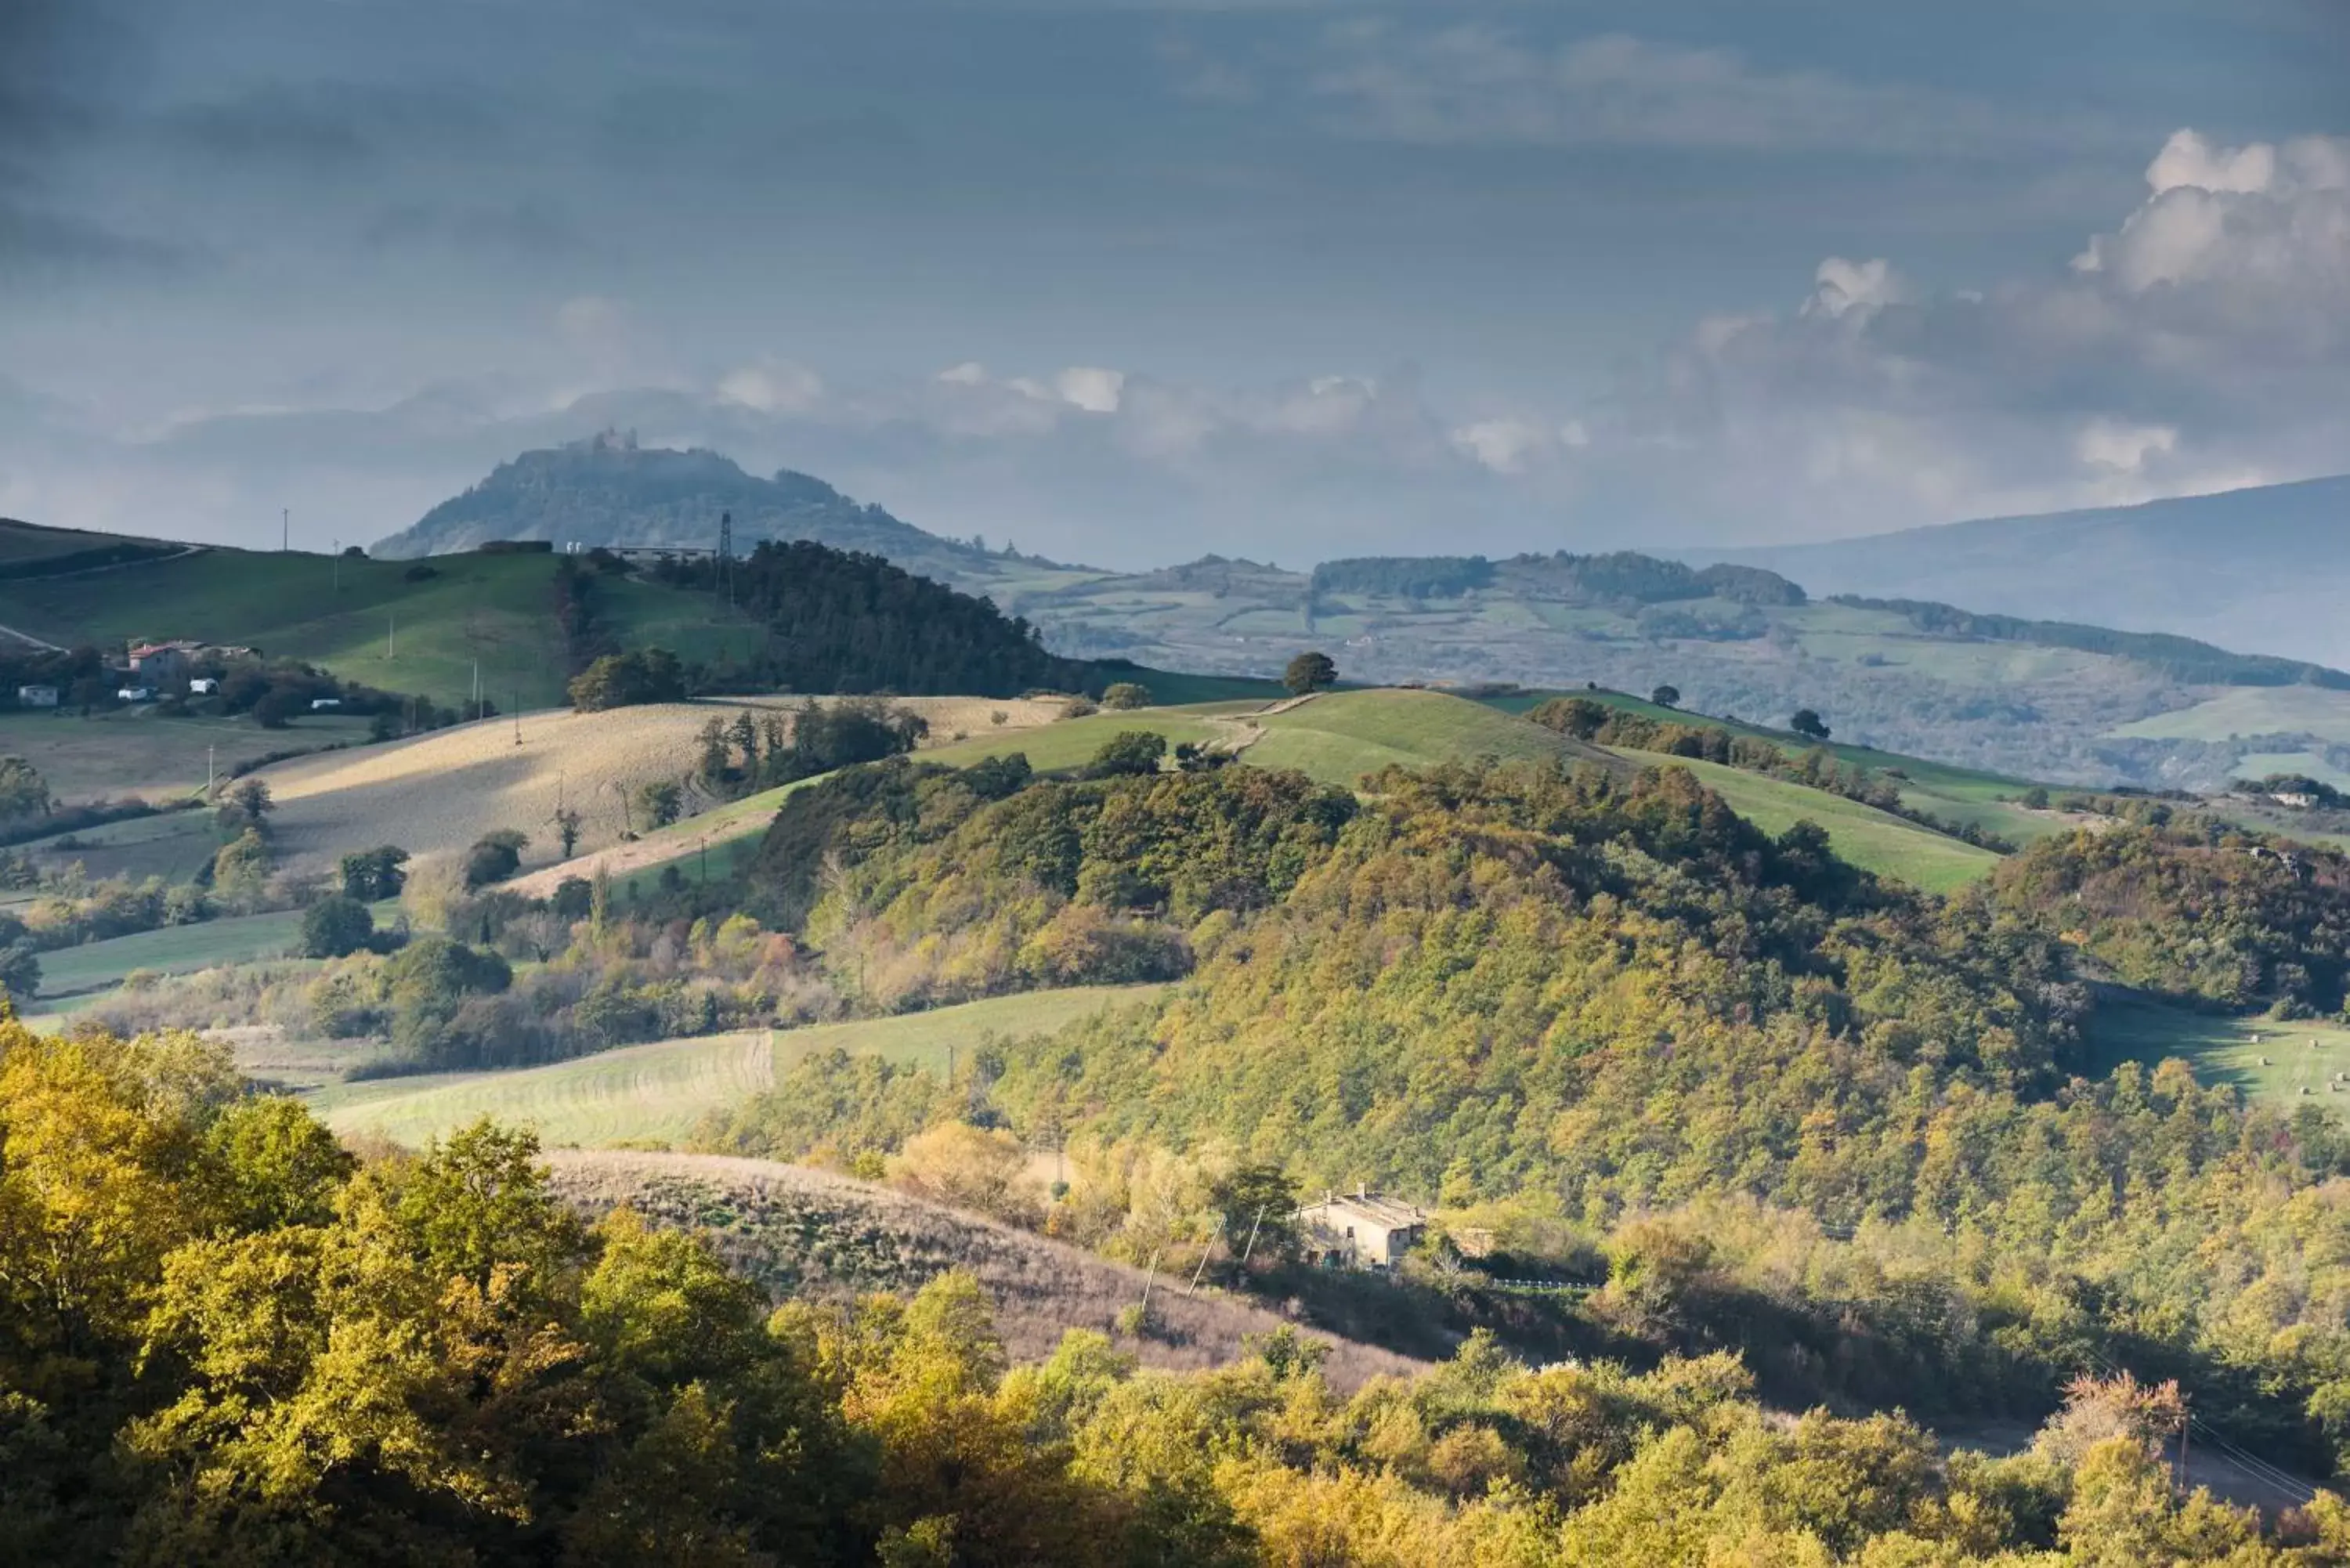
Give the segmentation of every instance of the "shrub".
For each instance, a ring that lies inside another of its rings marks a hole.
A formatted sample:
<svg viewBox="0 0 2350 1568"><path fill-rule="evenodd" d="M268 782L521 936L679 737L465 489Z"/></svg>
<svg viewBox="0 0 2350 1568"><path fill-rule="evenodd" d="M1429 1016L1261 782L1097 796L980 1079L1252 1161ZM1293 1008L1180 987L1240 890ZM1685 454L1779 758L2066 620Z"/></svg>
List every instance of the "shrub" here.
<svg viewBox="0 0 2350 1568"><path fill-rule="evenodd" d="M368 946L374 935L373 917L367 905L349 896L335 895L317 901L307 910L302 920L300 946L303 957L317 959L343 958Z"/></svg>
<svg viewBox="0 0 2350 1568"><path fill-rule="evenodd" d="M568 695L576 711L596 711L630 705L682 701L686 695L683 668L675 655L665 649L652 648L623 654L607 655L598 659L569 683Z"/></svg>
<svg viewBox="0 0 2350 1568"><path fill-rule="evenodd" d="M463 864L463 878L467 890L473 890L513 876L520 867L520 852L528 843L527 836L516 830L500 829L484 836L469 847Z"/></svg>
<svg viewBox="0 0 2350 1568"><path fill-rule="evenodd" d="M1107 778L1159 773L1167 751L1167 739L1152 731L1122 731L1102 744L1087 768L1087 777Z"/></svg>
<svg viewBox="0 0 2350 1568"><path fill-rule="evenodd" d="M1151 694L1147 687L1136 682L1118 682L1109 685L1103 692L1099 702L1102 707L1115 711L1128 711L1151 705Z"/></svg>

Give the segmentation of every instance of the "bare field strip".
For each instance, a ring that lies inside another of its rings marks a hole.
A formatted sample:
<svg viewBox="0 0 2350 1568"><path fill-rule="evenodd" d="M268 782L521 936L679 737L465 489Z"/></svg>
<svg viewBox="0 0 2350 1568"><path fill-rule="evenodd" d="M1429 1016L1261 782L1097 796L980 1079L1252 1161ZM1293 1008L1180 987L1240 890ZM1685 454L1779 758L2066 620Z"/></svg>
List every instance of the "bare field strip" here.
<svg viewBox="0 0 2350 1568"><path fill-rule="evenodd" d="M1115 1335L1118 1314L1149 1290L1154 1327L1140 1336L1116 1335L1119 1344L1153 1367L1189 1369L1222 1365L1244 1355L1243 1339L1282 1327L1286 1319L1222 1291L1186 1295L1183 1281L1118 1264L1046 1238L852 1179L780 1163L725 1157L646 1153L556 1151L546 1156L556 1193L591 1214L627 1205L658 1223L702 1231L730 1263L777 1294L839 1298L873 1291L910 1291L951 1269L971 1271L996 1303L996 1324L1013 1361L1034 1362L1048 1356L1068 1328L1087 1328ZM1325 1370L1337 1388L1351 1389L1379 1375L1409 1376L1425 1365L1388 1351L1315 1333L1333 1345Z"/></svg>
<svg viewBox="0 0 2350 1568"><path fill-rule="evenodd" d="M624 833L644 826L631 797L648 782L682 780L697 763L695 735L712 716L729 722L743 709L759 714L790 709L804 699L777 696L714 699L582 714L557 709L493 718L394 742L279 764L261 772L279 806L274 822L290 870L301 876L323 873L345 851L393 843L417 855L456 853L487 832L511 827L531 836L525 865L547 866L556 861L555 815L561 805L581 814L580 855L625 846ZM900 700L930 721L937 741L971 729L1003 733L1032 729L1059 715L1059 701L1003 701L955 697ZM688 786L689 810L712 804ZM990 723L994 711L1007 713L1004 726Z"/></svg>

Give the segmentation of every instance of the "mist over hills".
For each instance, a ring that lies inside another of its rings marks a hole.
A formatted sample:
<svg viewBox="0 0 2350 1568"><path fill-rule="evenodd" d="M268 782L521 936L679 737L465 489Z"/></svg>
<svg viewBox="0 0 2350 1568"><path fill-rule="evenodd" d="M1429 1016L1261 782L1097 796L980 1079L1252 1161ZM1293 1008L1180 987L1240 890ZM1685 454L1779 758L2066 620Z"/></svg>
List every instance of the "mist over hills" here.
<svg viewBox="0 0 2350 1568"><path fill-rule="evenodd" d="M1814 544L1672 552L1682 559L1743 563L1788 574L1816 592L1938 599L1985 611L2189 636L2227 647L2350 666L2350 623L2337 610L2350 592L2350 474L2117 507L1970 521Z"/></svg>

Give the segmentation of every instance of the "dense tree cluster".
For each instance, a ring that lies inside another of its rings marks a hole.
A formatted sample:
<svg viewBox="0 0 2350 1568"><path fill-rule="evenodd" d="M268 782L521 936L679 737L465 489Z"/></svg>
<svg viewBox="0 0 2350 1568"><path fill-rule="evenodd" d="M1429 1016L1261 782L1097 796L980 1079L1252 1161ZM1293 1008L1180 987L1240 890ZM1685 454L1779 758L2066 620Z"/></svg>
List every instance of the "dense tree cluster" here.
<svg viewBox="0 0 2350 1568"><path fill-rule="evenodd" d="M1005 698L1031 689L1075 690L1101 681L1089 667L1050 655L1025 619L1004 617L992 603L911 574L878 556L838 550L808 541L766 542L739 561L667 561L658 569L662 581L716 592L723 583L737 607L764 620L772 634L744 677L764 686L798 691L981 694Z"/></svg>
<svg viewBox="0 0 2350 1568"><path fill-rule="evenodd" d="M2175 821L2162 826L2123 824L2046 838L1999 867L1992 881L2001 906L2044 919L2124 983L2235 1008L2271 1006L2283 1018L2343 1011L2350 974L2350 858L2328 848L2276 845L2212 826Z"/></svg>

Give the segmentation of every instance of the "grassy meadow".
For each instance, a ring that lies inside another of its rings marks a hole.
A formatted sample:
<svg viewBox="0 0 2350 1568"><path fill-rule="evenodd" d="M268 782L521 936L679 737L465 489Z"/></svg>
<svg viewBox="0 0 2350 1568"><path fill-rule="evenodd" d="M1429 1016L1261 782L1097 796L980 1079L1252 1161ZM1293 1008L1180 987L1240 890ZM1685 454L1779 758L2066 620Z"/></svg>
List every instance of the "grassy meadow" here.
<svg viewBox="0 0 2350 1568"><path fill-rule="evenodd" d="M414 1146L488 1115L503 1122L534 1127L549 1146L595 1147L672 1141L685 1137L702 1116L772 1086L778 1073L808 1055L837 1049L944 1072L951 1051L968 1050L987 1038L1045 1033L1107 1008L1156 995L1163 986L1143 985L1042 991L888 1018L770 1032L742 1032L628 1047L545 1066L511 1071L374 1080L324 1088L310 1096L313 1106L338 1132L369 1131Z"/></svg>
<svg viewBox="0 0 2350 1568"><path fill-rule="evenodd" d="M2329 1020L2281 1021L2193 1011L2138 993L2116 993L2100 1001L2090 1033L2087 1071L2101 1077L2125 1060L2137 1060L2150 1067L2169 1057L2185 1059L2203 1083L2232 1085L2249 1100L2267 1101L2288 1109L2311 1101L2338 1114L2350 1105L2350 1025Z"/></svg>
<svg viewBox="0 0 2350 1568"><path fill-rule="evenodd" d="M109 990L136 970L178 974L282 956L298 941L302 915L300 910L284 910L166 928L41 953L42 986L31 1011L42 1011L44 1003Z"/></svg>
<svg viewBox="0 0 2350 1568"><path fill-rule="evenodd" d="M1870 806L1791 783L1702 761L1627 751L1624 754L1655 766L1684 766L1757 826L1776 836L1801 820L1811 820L1825 830L1838 856L1856 866L1932 892L1946 893L1987 875L2001 857L1991 851L1954 839Z"/></svg>
<svg viewBox="0 0 2350 1568"><path fill-rule="evenodd" d="M184 637L256 647L268 657L290 656L323 664L341 678L455 705L470 695L476 664L490 699L501 709L545 707L562 702L566 663L552 610L552 555L457 555L415 563L306 554L208 550L88 575L0 584L0 622L62 644ZM747 617L730 617L708 597L631 580L608 582L601 607L616 638L626 645L657 641L688 659L745 658L764 640L764 629ZM413 582L407 574L421 564L434 575Z"/></svg>

